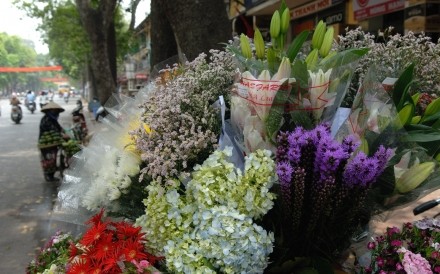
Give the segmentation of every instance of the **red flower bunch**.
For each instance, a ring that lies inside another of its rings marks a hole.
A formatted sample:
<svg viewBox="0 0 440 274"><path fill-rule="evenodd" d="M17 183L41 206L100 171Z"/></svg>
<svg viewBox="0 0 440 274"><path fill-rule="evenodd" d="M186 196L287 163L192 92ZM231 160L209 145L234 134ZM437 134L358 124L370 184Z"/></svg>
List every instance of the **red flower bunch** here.
<svg viewBox="0 0 440 274"><path fill-rule="evenodd" d="M102 217L105 210L101 210L101 212L92 217L86 224L92 225L84 234L77 244L70 245L70 255L69 260L70 264L67 269L67 274L94 273L144 273L148 271L147 268L154 265L160 258L154 256L145 251L145 242L146 244L145 234L140 232L141 228L126 222L119 222L103 221Z"/></svg>

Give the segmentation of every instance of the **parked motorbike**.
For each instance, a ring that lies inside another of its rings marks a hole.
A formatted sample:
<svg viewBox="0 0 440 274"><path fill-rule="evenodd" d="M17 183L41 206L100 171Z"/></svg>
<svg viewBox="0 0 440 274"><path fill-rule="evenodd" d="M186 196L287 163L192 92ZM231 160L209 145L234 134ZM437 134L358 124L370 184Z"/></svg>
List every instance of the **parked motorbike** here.
<svg viewBox="0 0 440 274"><path fill-rule="evenodd" d="M72 130L75 136L75 139L80 141L85 146L87 142L88 130L86 122L85 117L82 112L83 107L82 104L81 100L77 100L77 106L72 112L72 119L73 123Z"/></svg>
<svg viewBox="0 0 440 274"><path fill-rule="evenodd" d="M13 121L17 124L19 124L22 118L22 112L21 108L17 105L13 105L11 111L11 117L12 121Z"/></svg>

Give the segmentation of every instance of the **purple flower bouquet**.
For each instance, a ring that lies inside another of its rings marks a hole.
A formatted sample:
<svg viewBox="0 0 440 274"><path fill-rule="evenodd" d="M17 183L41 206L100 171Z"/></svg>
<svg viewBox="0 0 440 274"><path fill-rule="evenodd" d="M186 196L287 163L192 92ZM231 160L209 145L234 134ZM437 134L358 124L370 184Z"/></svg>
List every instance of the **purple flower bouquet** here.
<svg viewBox="0 0 440 274"><path fill-rule="evenodd" d="M357 227L359 210L363 207L369 188L383 171L392 152L382 146L370 157L361 152L356 152L359 145L353 136L347 136L340 144L331 137L329 125L323 124L309 131L298 126L294 131L281 133L278 138L278 145L276 157L280 196L275 214L280 215L269 217L280 222L273 226L281 229L274 234L279 236L276 240L275 246L281 254L275 251L273 259L316 256L324 256L328 258L336 258L342 250L346 248L351 235Z"/></svg>

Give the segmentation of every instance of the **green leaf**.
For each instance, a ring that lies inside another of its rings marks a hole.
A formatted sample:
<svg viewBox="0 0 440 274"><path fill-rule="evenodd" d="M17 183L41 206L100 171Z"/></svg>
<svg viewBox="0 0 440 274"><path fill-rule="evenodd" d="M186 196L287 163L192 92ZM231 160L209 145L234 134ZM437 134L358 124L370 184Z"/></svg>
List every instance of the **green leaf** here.
<svg viewBox="0 0 440 274"><path fill-rule="evenodd" d="M303 44L307 39L309 35L310 32L308 30L304 30L306 31L303 31L297 36L295 38L289 46L286 53L287 57L293 62L295 59Z"/></svg>
<svg viewBox="0 0 440 274"><path fill-rule="evenodd" d="M415 117L412 117L410 125L411 124L418 124L421 120L421 116L414 116Z"/></svg>
<svg viewBox="0 0 440 274"><path fill-rule="evenodd" d="M412 119L414 114L415 108L414 104L410 103L408 104L407 104L399 111L398 116L400 121L402 125L406 125L410 123Z"/></svg>
<svg viewBox="0 0 440 274"><path fill-rule="evenodd" d="M291 120L294 124L295 128L297 126L301 126L305 129L307 130L311 130L314 128L314 124L310 116L308 111L296 110L298 111L294 111L290 112L290 116Z"/></svg>
<svg viewBox="0 0 440 274"><path fill-rule="evenodd" d="M396 107L399 105L402 100L405 89L409 86L413 79L415 65L413 63L407 67L400 76L396 82L393 89L392 98L394 103Z"/></svg>
<svg viewBox="0 0 440 274"><path fill-rule="evenodd" d="M269 47L267 50L267 60L269 69L271 72L272 73L276 72L277 64L277 63L276 53L273 47Z"/></svg>
<svg viewBox="0 0 440 274"><path fill-rule="evenodd" d="M279 10L280 15L285 11L283 10L287 8L286 2L285 4L285 0L282 0L281 3Z"/></svg>
<svg viewBox="0 0 440 274"><path fill-rule="evenodd" d="M264 121L268 137L275 145L276 141L276 137L278 132L282 126L284 121L283 114L284 116L284 108L289 96L289 92L285 91L281 91L279 90L276 94L274 98L273 102L268 115ZM281 86L285 86L289 83L287 79Z"/></svg>
<svg viewBox="0 0 440 274"><path fill-rule="evenodd" d="M350 49L343 51L337 53L337 54L329 56L326 58L322 59L319 65L323 70L323 71L327 71L328 69L337 67L345 65L358 60L359 59L367 53L369 49L367 48L352 48L354 49Z"/></svg>
<svg viewBox="0 0 440 274"><path fill-rule="evenodd" d="M408 135L403 137L402 139L406 141L413 142L425 142L440 141L440 131L435 132L417 131L419 130L415 131L412 131L408 132Z"/></svg>
<svg viewBox="0 0 440 274"><path fill-rule="evenodd" d="M304 88L308 88L308 84L309 74L307 68L307 64L304 62L300 60L296 60L293 64L292 69L292 74L295 79L296 79L297 85L299 84L300 87ZM296 90L293 91L296 92Z"/></svg>
<svg viewBox="0 0 440 274"><path fill-rule="evenodd" d="M360 150L366 154L368 155L369 151L369 147L368 142L365 138L361 137L361 141Z"/></svg>
<svg viewBox="0 0 440 274"><path fill-rule="evenodd" d="M424 115L422 119L421 118L421 123L425 123L439 120L440 118L440 111L432 115L428 116Z"/></svg>
<svg viewBox="0 0 440 274"><path fill-rule="evenodd" d="M440 111L440 98L437 98L428 105L425 111L424 115L427 116L433 115L439 113Z"/></svg>
<svg viewBox="0 0 440 274"><path fill-rule="evenodd" d="M409 91L411 87L412 81L404 88L403 94L402 92L400 103L399 101L399 103L396 107L397 110L399 111L403 108L406 103L412 103L412 100L409 94Z"/></svg>
<svg viewBox="0 0 440 274"><path fill-rule="evenodd" d="M415 94L411 96L414 104L416 105L421 95L418 91L416 94L415 92Z"/></svg>
<svg viewBox="0 0 440 274"><path fill-rule="evenodd" d="M431 127L433 129L440 129L440 119L436 121Z"/></svg>

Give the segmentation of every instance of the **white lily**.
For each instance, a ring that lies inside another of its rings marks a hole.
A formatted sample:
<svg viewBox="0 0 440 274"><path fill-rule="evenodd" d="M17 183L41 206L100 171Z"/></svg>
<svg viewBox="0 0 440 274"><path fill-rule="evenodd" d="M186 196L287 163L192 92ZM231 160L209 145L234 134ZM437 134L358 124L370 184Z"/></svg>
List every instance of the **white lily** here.
<svg viewBox="0 0 440 274"><path fill-rule="evenodd" d="M275 147L267 140L267 136L263 122L256 116L248 116L246 119L246 123L243 131L245 151L247 155L259 149L265 149L275 151Z"/></svg>
<svg viewBox="0 0 440 274"><path fill-rule="evenodd" d="M315 73L309 70L310 82L309 92L310 102L314 117L316 120L320 120L323 111L326 106L330 106L334 100L335 94L328 94L329 84L330 84L329 80L332 70L330 69L324 73L322 69L320 69Z"/></svg>
<svg viewBox="0 0 440 274"><path fill-rule="evenodd" d="M295 78L290 78L291 70L291 64L289 58L283 57L277 72L272 78L268 70L263 70L256 79L248 70L242 74L242 85L246 87L247 91L247 98L253 106L256 113L261 120L265 121L272 105L274 99L278 91L286 92L290 92L290 88L285 87L286 82L289 84L295 82Z"/></svg>

